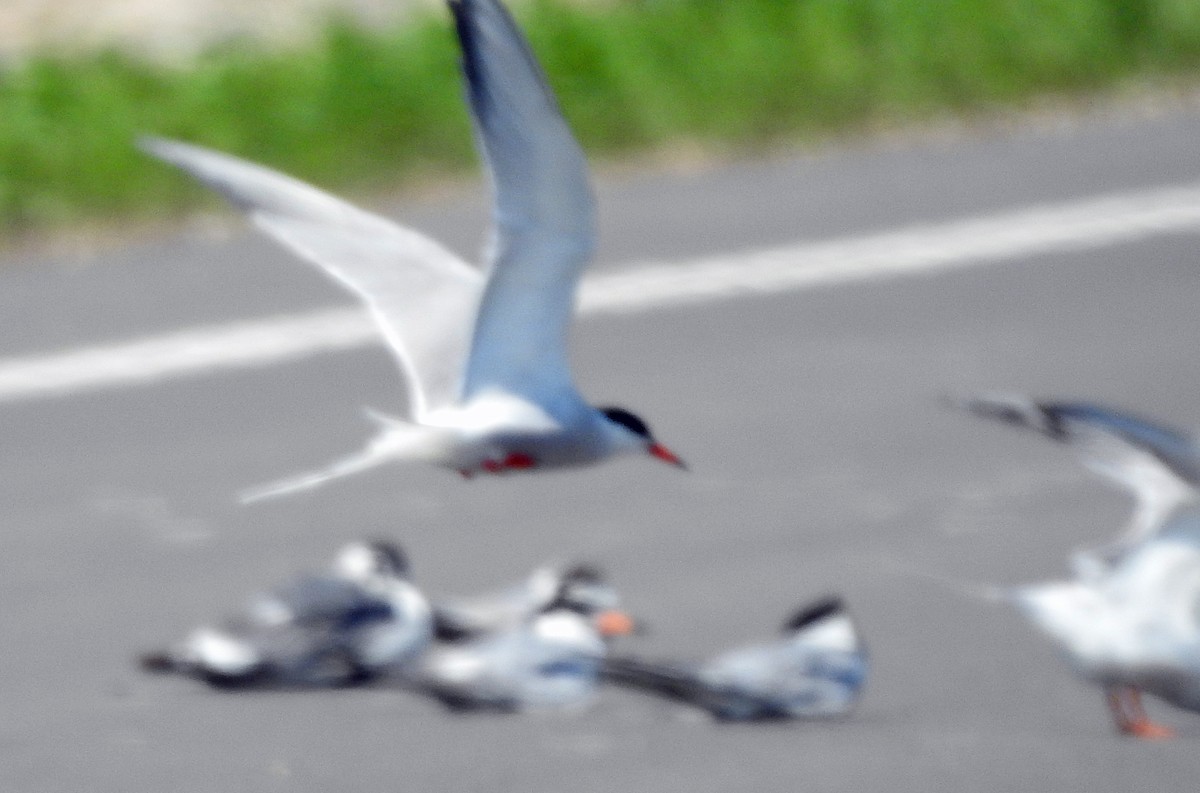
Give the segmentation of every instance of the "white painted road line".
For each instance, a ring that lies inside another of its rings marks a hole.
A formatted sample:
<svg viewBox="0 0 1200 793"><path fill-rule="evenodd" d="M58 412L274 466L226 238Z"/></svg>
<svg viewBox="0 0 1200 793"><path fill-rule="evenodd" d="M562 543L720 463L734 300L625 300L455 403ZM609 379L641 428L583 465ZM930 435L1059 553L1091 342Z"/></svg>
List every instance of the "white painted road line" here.
<svg viewBox="0 0 1200 793"><path fill-rule="evenodd" d="M587 278L580 293L580 313L590 315L636 312L657 308L958 268L1062 252L1100 248L1165 233L1200 230L1200 188L1199 184L1101 197L847 239L801 244L673 263L653 262L631 264L620 272ZM321 353L375 343L380 339L364 313L352 307L199 328L129 342L0 361L0 401L30 399L148 383L172 377L273 364Z"/></svg>

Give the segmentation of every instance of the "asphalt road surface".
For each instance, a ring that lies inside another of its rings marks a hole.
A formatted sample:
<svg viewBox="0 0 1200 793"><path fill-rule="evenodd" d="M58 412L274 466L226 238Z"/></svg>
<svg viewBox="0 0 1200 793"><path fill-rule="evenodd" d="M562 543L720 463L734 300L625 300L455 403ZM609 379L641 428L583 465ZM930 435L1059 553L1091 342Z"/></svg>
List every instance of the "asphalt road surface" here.
<svg viewBox="0 0 1200 793"><path fill-rule="evenodd" d="M627 277L654 260L696 279L695 261L716 256L735 266L747 252L847 243L902 229L925 229L923 260L955 265L888 276L711 290L701 299L585 315L574 333L580 387L595 401L634 407L694 468L687 474L641 459L573 472L470 481L426 468L387 467L298 496L242 508L236 490L316 465L356 448L371 432L359 408L400 409L404 391L387 354L372 344L236 368L199 363L178 375L138 383L89 375L55 392L0 393L0 532L0 789L25 792L444 791L1081 791L1174 790L1194 785L1200 716L1150 704L1182 737L1143 744L1115 736L1099 693L1074 679L1048 644L1006 608L973 601L927 579L922 572L976 582L1026 582L1060 575L1072 547L1106 538L1125 521L1125 502L1089 479L1063 450L940 409L942 392L1000 387L1050 396L1087 396L1187 426L1200 426L1198 222L1180 210L1124 233L1087 232L998 254L939 253L939 229L968 218L1010 218L1030 208L1089 206L1099 196L1143 196L1200 182L1200 113L1183 110L855 144L757 162L646 173L617 168L602 177L602 276ZM394 690L221 694L188 681L143 676L131 660L296 570L322 566L340 543L366 535L393 535L409 548L419 580L431 593L466 593L517 578L544 560L590 559L604 566L652 632L626 649L693 658L770 632L799 603L832 590L845 594L873 650L872 679L858 712L834 722L721 726L678 706L611 689L586 713L460 717ZM110 352L135 339L354 305L315 273L249 233L211 234L200 229L91 257L9 257L0 270L0 369L88 347ZM470 253L484 222L483 200L472 190L384 209ZM67 364L85 371L95 359L66 357Z"/></svg>

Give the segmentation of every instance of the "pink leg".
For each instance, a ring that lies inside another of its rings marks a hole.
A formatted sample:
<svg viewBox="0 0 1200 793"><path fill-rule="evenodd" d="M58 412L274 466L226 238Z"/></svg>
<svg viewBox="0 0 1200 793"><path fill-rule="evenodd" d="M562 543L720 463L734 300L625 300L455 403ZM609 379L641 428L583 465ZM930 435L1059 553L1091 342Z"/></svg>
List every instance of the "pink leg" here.
<svg viewBox="0 0 1200 793"><path fill-rule="evenodd" d="M1142 704L1140 691L1133 687L1123 686L1121 687L1111 687L1106 690L1106 698L1108 706L1113 715L1118 729L1121 733L1144 739L1160 739L1174 737L1175 733L1171 728L1151 721Z"/></svg>

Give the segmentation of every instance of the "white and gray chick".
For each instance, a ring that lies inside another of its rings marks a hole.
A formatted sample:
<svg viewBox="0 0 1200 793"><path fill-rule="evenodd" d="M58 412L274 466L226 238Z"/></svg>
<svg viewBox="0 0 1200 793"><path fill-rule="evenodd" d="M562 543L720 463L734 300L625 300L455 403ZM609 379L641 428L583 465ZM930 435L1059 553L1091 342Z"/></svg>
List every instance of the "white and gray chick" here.
<svg viewBox="0 0 1200 793"><path fill-rule="evenodd" d="M198 628L179 644L167 650L145 654L140 661L146 671L182 674L224 688L263 686L337 686L361 684L391 673L416 659L432 641L432 611L424 595L409 581L409 562L403 551L393 542L353 542L340 550L329 572L303 575L277 588L252 598L245 609L219 626Z"/></svg>
<svg viewBox="0 0 1200 793"><path fill-rule="evenodd" d="M475 639L490 633L513 629L544 609L568 586L573 599L590 604L592 617L600 634L606 638L629 633L634 627L625 620L625 614L620 609L620 596L603 571L594 564L581 562L566 566L546 565L535 569L526 579L498 590L472 596L436 600L433 605L436 639L441 642L456 643Z"/></svg>
<svg viewBox="0 0 1200 793"><path fill-rule="evenodd" d="M596 697L602 662L608 647L598 625L598 615L608 613L610 625L622 624L631 632L636 624L626 613L597 604L591 584L571 579L563 580L552 598L537 611L507 627L497 628L477 637L435 646L408 675L408 687L430 696L455 711L478 710L516 711L580 708L590 704Z"/></svg>
<svg viewBox="0 0 1200 793"><path fill-rule="evenodd" d="M775 640L732 649L702 663L645 660L637 657L608 657L603 672L608 681L700 707L718 719L732 721L832 717L846 714L856 705L868 675L868 657L864 641L840 598L832 595L800 608L783 626L782 636Z"/></svg>

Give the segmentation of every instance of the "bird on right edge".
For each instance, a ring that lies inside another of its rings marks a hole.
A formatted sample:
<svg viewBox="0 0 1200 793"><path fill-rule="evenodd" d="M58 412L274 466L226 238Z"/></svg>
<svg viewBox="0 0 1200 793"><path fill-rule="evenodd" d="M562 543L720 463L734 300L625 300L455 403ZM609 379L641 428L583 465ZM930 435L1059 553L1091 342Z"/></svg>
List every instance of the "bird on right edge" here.
<svg viewBox="0 0 1200 793"><path fill-rule="evenodd" d="M1073 559L1075 578L1063 581L994 589L992 598L1010 603L1060 646L1077 675L1103 689L1107 706L1120 733L1146 739L1172 737L1174 731L1149 719L1141 698L1143 691L1185 710L1200 712L1200 530L1200 504L1196 487L1200 474L1200 448L1186 434L1133 415L1090 403L1038 401L1023 395L991 394L952 400L953 407L1029 430L1074 448L1089 469L1132 493L1137 505L1131 526L1115 541L1100 548L1078 552Z"/></svg>

